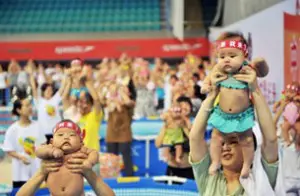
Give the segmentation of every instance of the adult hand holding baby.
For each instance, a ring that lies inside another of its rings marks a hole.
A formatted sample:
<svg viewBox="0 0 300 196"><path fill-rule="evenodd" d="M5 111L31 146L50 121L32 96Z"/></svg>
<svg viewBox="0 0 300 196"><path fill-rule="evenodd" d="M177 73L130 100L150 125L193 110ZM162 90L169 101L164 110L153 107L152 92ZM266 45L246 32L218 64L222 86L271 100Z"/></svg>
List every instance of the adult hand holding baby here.
<svg viewBox="0 0 300 196"><path fill-rule="evenodd" d="M239 73L233 76L235 79L243 82L247 83L251 92L252 92L256 91L259 87L258 88L257 77L256 71L252 68L248 66L244 66Z"/></svg>
<svg viewBox="0 0 300 196"><path fill-rule="evenodd" d="M208 97L212 97L214 98L218 95L219 91L218 84L219 83L222 81L227 79L228 77L227 75L217 70L214 70L211 74L210 78L211 80L211 84L209 88L209 90Z"/></svg>
<svg viewBox="0 0 300 196"><path fill-rule="evenodd" d="M87 158L88 157L86 153L85 154L82 150L76 153L72 154L71 158L67 161L67 168L73 173L79 173L83 174L88 171L92 169L92 165L90 164L86 164L85 162Z"/></svg>
<svg viewBox="0 0 300 196"><path fill-rule="evenodd" d="M41 169L40 169L42 174L47 175L51 172L57 172L62 165L63 164L62 160L53 159L51 160L42 160L41 165Z"/></svg>

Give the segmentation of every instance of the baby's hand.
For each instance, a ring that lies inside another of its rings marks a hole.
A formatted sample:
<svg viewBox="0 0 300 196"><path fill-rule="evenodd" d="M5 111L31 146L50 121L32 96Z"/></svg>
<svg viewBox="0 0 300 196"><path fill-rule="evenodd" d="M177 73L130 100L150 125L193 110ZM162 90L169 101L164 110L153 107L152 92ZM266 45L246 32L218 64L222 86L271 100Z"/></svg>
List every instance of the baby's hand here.
<svg viewBox="0 0 300 196"><path fill-rule="evenodd" d="M62 158L64 154L64 153L61 149L55 148L53 151L53 156L55 159L60 158Z"/></svg>

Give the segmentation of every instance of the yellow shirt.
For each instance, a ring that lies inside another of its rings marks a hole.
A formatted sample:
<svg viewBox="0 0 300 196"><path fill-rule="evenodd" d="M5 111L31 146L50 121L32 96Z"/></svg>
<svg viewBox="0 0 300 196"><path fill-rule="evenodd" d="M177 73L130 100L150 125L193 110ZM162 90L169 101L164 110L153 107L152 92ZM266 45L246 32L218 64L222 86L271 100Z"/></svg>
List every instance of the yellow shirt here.
<svg viewBox="0 0 300 196"><path fill-rule="evenodd" d="M85 137L83 142L86 147L100 151L99 139L99 130L103 115L103 113L101 110L97 115L94 110L89 113L81 117L79 121L79 125L82 130L85 129Z"/></svg>

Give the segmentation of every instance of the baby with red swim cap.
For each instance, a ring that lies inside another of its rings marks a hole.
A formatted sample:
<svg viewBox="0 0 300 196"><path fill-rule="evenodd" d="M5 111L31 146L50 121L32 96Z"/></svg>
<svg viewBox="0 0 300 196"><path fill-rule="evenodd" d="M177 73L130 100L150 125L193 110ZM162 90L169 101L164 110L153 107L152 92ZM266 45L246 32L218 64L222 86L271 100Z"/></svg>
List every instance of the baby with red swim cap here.
<svg viewBox="0 0 300 196"><path fill-rule="evenodd" d="M83 146L83 141L85 134L85 130L82 131L79 126L70 120L64 120L56 124L53 130L53 138L48 145L43 145L36 150L36 155L41 159L46 160L53 159L57 159L57 161L63 161L63 164L57 172L50 172L46 180L47 185L52 195L84 195L84 186L83 175L79 173L72 173L67 167L67 162L71 155L75 153L80 152L86 153L88 157L83 163L84 167L90 168L97 163L99 159L97 151L88 149Z"/></svg>

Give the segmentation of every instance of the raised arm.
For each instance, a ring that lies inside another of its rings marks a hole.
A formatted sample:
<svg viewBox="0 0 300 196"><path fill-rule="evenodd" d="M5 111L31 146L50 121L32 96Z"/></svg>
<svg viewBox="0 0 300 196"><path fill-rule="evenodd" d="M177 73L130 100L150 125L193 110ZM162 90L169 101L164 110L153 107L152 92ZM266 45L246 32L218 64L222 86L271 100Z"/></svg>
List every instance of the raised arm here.
<svg viewBox="0 0 300 196"><path fill-rule="evenodd" d="M19 190L16 195L17 196L34 196L36 192L37 192L41 185L45 180L47 176L48 175L43 174L42 172L38 171L35 175L28 180Z"/></svg>
<svg viewBox="0 0 300 196"><path fill-rule="evenodd" d="M252 93L254 101L259 124L262 132L263 138L262 154L266 161L270 163L274 162L278 160L278 145L277 141L276 128L274 122L273 124L273 119L267 103L261 91L258 89Z"/></svg>
<svg viewBox="0 0 300 196"><path fill-rule="evenodd" d="M41 184L45 181L49 172L57 172L61 166L62 164L61 162L53 161L42 161L41 167L34 176L29 179L18 191L16 195L17 196L34 196L36 192L40 188Z"/></svg>
<svg viewBox="0 0 300 196"><path fill-rule="evenodd" d="M88 149L84 147L81 149L83 150L78 153L73 154L71 158L68 160L67 167L71 172L83 174L83 175L91 186L97 196L113 196L115 195L112 189L103 181L101 177L97 176L91 167L87 167L83 164L84 162L88 157L86 153L83 151Z"/></svg>
<svg viewBox="0 0 300 196"><path fill-rule="evenodd" d="M89 170L85 172L84 171L84 176L93 189L97 196L115 196L115 194L111 188L103 181L101 177L96 175L94 171L90 170Z"/></svg>
<svg viewBox="0 0 300 196"><path fill-rule="evenodd" d="M64 100L68 99L70 91L70 90L72 83L72 79L70 75L66 75L66 76L63 80L61 86L59 90L59 92L62 98L62 100Z"/></svg>
<svg viewBox="0 0 300 196"><path fill-rule="evenodd" d="M206 154L207 152L207 147L204 135L206 130L207 125L207 121L210 115L210 111L212 110L214 102L215 99L217 94L216 89L211 91L201 105L200 109L197 114L192 126L191 130L189 134L190 148L190 155L193 162L197 162L201 161Z"/></svg>
<svg viewBox="0 0 300 196"><path fill-rule="evenodd" d="M37 99L38 97L37 87L36 84L35 80L33 67L30 65L26 65L26 70L29 75L30 85L32 89L32 93L34 98Z"/></svg>
<svg viewBox="0 0 300 196"><path fill-rule="evenodd" d="M163 139L165 135L166 131L166 130L165 126L163 126L160 131L155 140L155 146L158 148L160 148L163 142Z"/></svg>
<svg viewBox="0 0 300 196"><path fill-rule="evenodd" d="M274 118L274 123L276 127L277 125L277 124L279 120L279 119L281 116L288 102L283 100L282 101L282 102L279 106L279 108L275 114L273 120Z"/></svg>
<svg viewBox="0 0 300 196"><path fill-rule="evenodd" d="M219 90L216 84L221 81L226 79L228 77L215 69L210 75L211 87L210 91L206 98L202 103L200 109L197 114L192 126L191 131L189 134L190 144L190 154L192 162L198 162L202 160L206 154L207 152L207 148L205 139L204 135L206 130L207 124L208 119L213 108L214 101L218 94Z"/></svg>
<svg viewBox="0 0 300 196"><path fill-rule="evenodd" d="M256 74L255 70L247 66L243 68L243 70L239 73L242 73L234 76L236 79L242 81L247 82L251 91L255 109L257 114L258 122L263 136L262 155L264 158L268 163L272 163L278 160L278 148L276 130L275 124L273 123L273 119L268 105L263 95L263 94L259 88L257 83Z"/></svg>
<svg viewBox="0 0 300 196"><path fill-rule="evenodd" d="M88 77L87 76L87 68L82 68L84 69L83 72L83 77L85 81L85 86L87 87L88 91L92 97L93 98L94 106L93 104L94 110L98 115L102 110L101 103L101 102L98 96L98 94L94 87L94 84L92 78Z"/></svg>

